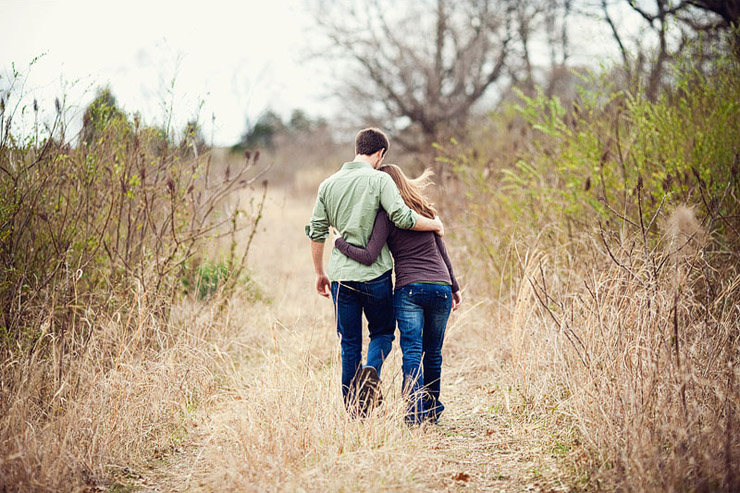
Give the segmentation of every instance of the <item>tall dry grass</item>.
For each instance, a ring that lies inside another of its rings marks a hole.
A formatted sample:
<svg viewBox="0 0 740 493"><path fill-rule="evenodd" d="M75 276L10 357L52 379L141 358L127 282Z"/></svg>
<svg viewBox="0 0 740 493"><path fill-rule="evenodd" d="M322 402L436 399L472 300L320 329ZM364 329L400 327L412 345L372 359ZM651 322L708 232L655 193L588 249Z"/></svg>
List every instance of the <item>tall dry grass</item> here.
<svg viewBox="0 0 740 493"><path fill-rule="evenodd" d="M158 345L139 345L140 334L133 333L115 315L91 328L92 333L84 350L77 352L58 385L56 353L42 357L17 358L3 363L3 417L0 432L2 447L2 486L9 491L41 491L78 490L109 485L111 480L177 445L184 436L180 421L211 396L219 385L214 373L220 365L212 344L218 344L220 328L213 318L177 316L166 326L153 321L144 310L131 320L138 331L157 332Z"/></svg>
<svg viewBox="0 0 740 493"><path fill-rule="evenodd" d="M88 108L80 140L65 135L67 111L58 100L49 126L35 128L32 136L21 135L11 120L24 116L23 93L4 92L0 109L0 224L2 275L0 282L2 316L0 358L0 488L4 490L78 490L109 485L112 478L170 448L184 437L180 419L210 397L219 383L217 369L223 363L216 349L225 336L228 294L244 288L246 252L242 244L226 253L226 274L221 280L222 300L209 309L193 295L184 294L183 281L196 286L203 280L194 258L213 240L248 228L253 236L259 221L260 192L253 192L254 209L239 206L232 194L250 186L262 173L253 155L234 169L218 166L184 136L180 145L171 129L150 127L120 111L105 91ZM40 110L34 101L37 126Z"/></svg>
<svg viewBox="0 0 740 493"><path fill-rule="evenodd" d="M408 428L403 421L401 354L397 343L382 371L385 404L367 419L352 421L344 409L340 389L339 345L330 302L314 294L314 274L302 225L308 220L321 174L317 172L311 186L302 195L291 188L271 194L265 207L265 224L272 225L257 238L251 251L254 278L271 299L256 312L232 310L230 323L243 328L224 351L235 365L227 374L218 403L191 431L191 451L169 457L175 466L162 467L149 478L168 489L236 490L373 491L412 491L430 489L553 488L564 491L573 472L561 469L553 451L572 448L574 435L570 429L561 430L559 418L552 410L553 396L544 395L550 404L536 405L524 398L517 372L512 371L509 327L505 311L491 304L485 287L467 281L471 275L465 263L466 247L452 237L448 244L466 289L464 306L450 319L443 354L442 400L448 406L439 427ZM540 373L528 385L533 388L552 377ZM497 316L490 318L488 308L496 308ZM250 334L254 338L249 342L241 340Z"/></svg>
<svg viewBox="0 0 740 493"><path fill-rule="evenodd" d="M229 194L252 168L239 158L219 164L169 148L161 132L137 128L121 113L98 108L107 124L88 133L93 150L54 139L26 144L4 132L0 155L3 166L2 236L23 248L3 248L4 331L0 391L0 486L10 490L71 490L136 486L143 471L153 465L164 489L245 490L408 490L438 488L600 488L629 490L735 490L738 486L740 392L736 384L739 322L737 134L725 129L738 128L737 79L721 71L714 80L695 78L655 106L625 94L579 102L596 105L579 116L547 98L532 99L509 130L524 128L525 143L495 142L482 132L483 146L447 159L461 179L447 182L448 240L467 303L451 319L444 351L443 398L449 405L440 427L408 428L403 425L399 349L394 350L383 371L386 404L367 420L351 420L343 410L339 388L339 351L330 304L312 293L313 276L302 226L309 216L316 184L332 170L302 166L296 149L288 150L284 172L286 198L251 191ZM73 215L62 215L49 200L19 202L10 184L62 189ZM227 273L247 272L256 285L215 272L215 289L181 291L182 281L195 288L209 260L223 263ZM204 204L219 215L211 222L186 215ZM208 193L204 177L229 186ZM136 214L148 219L151 235L142 234ZM100 169L99 180L85 187L90 170ZM37 268L20 275L8 265ZM114 221L105 220L108 211L124 210ZM675 107L690 108L691 119L684 119ZM243 217L251 228L239 232L237 220ZM109 249L116 234L123 249ZM66 166L79 173L56 172Z"/></svg>
<svg viewBox="0 0 740 493"><path fill-rule="evenodd" d="M740 396L735 383L738 336L738 273L730 266L730 275L721 280L706 278L701 250L669 258L670 251L651 251L646 257L639 247L641 238L635 234L622 243L614 239L606 240L599 256L589 260L581 254L576 258L564 249L537 253L525 268L522 283L526 292L521 308L536 314L529 323L513 324L520 337L550 339L540 356L560 362L555 384L564 390L563 411L578 425L582 438L597 459L591 466L592 481L605 480L628 490L736 490L737 484L736 469L740 444L734 432ZM664 260L665 275L656 278L654 268ZM536 371L536 367L525 366L526 371ZM667 241L667 249L677 243Z"/></svg>
<svg viewBox="0 0 740 493"><path fill-rule="evenodd" d="M495 136L469 149L450 145L443 160L455 167L473 210L461 235L470 250L475 282L486 285L511 331L511 363L525 399L541 409L551 405L575 429L585 454L572 456L588 487L604 486L631 491L733 491L739 488L740 441L737 432L740 391L737 387L740 327L738 188L740 114L733 102L739 93L736 61L724 59L704 74L685 60L674 65L675 86L655 102L647 101L635 87L628 91L583 90L572 108L563 107L556 98L524 98L516 125L529 124L519 152L507 157L485 154L490 141L510 142L506 123L495 117L487 129Z"/></svg>

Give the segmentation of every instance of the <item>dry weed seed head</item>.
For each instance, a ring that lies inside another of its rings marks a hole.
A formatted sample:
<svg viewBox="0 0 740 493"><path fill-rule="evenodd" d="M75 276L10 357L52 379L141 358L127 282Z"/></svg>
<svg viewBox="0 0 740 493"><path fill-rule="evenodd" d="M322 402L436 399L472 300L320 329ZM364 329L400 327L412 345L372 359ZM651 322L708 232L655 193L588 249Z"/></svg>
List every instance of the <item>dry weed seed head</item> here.
<svg viewBox="0 0 740 493"><path fill-rule="evenodd" d="M669 173L668 173L662 183L663 190L667 193L670 192L673 182L673 176Z"/></svg>
<svg viewBox="0 0 740 493"><path fill-rule="evenodd" d="M702 178L699 172L696 168L692 166L691 170L698 182L702 189L706 189L707 187L705 180Z"/></svg>
<svg viewBox="0 0 740 493"><path fill-rule="evenodd" d="M58 97L56 98L55 99L55 108L58 115L61 115L62 111L61 104Z"/></svg>
<svg viewBox="0 0 740 493"><path fill-rule="evenodd" d="M679 257L684 258L690 256L705 245L706 241L706 234L696 217L695 208L682 205L676 208L666 221L664 230L668 240L667 246L670 252L675 252Z"/></svg>
<svg viewBox="0 0 740 493"><path fill-rule="evenodd" d="M668 220L671 229L670 231L676 239L677 238L682 237L687 239L692 236L697 235L701 233L701 226L696 217L696 213L693 207L681 205L672 213Z"/></svg>

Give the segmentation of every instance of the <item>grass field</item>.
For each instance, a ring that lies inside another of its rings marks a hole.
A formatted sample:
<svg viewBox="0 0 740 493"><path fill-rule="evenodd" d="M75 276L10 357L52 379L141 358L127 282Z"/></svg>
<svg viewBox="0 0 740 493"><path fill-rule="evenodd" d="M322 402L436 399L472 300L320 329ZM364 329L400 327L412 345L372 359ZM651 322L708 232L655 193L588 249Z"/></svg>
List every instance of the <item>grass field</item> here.
<svg viewBox="0 0 740 493"><path fill-rule="evenodd" d="M739 491L740 266L740 131L739 83L737 60L725 59L709 74L677 63L675 87L654 101L638 92L585 90L569 108L541 93L471 129L464 142L453 139L435 146L435 161L400 155L401 164L417 171L422 162L437 169L434 194L447 229L445 239L463 290L463 304L450 318L443 353L442 399L447 408L438 426L404 426L398 342L382 370L384 405L365 420L350 420L341 404L339 350L331 302L315 294L309 242L304 233L319 182L339 166L344 146L307 135L283 148L236 155L223 149L191 148L101 100L91 106L98 116L77 146L53 137L19 138L5 131L0 139L0 260L3 266L0 281L0 491L412 491L416 490L531 491ZM269 177L266 196L259 183Z"/></svg>
<svg viewBox="0 0 740 493"><path fill-rule="evenodd" d="M510 364L511 346L506 318L468 281L465 262L456 262L464 290L464 303L449 322L444 351L442 394L447 410L439 425L410 430L402 421L400 353L396 343L382 374L386 404L365 421L349 420L341 403L339 379L339 349L330 302L316 295L308 241L302 232L315 198L308 192L287 195L283 190L271 190L265 209L264 230L259 232L249 258L256 282L267 301L256 303L235 297L229 302L229 333L218 350L228 362L222 386L186 422L187 434L181 443L137 475L142 475L135 483L148 489L177 490L301 490L311 491L459 489L520 491L572 489L576 479L564 458L572 453L576 435L560 425L564 419L554 407L546 413L532 412L521 398ZM448 242L453 258L457 258L454 223L448 227Z"/></svg>

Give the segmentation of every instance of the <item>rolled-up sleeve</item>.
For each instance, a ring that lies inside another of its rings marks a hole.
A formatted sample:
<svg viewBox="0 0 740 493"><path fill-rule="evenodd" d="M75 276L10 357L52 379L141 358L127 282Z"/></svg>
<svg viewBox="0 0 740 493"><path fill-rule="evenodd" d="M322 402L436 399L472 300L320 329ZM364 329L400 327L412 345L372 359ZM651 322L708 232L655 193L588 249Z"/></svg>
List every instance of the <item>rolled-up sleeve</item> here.
<svg viewBox="0 0 740 493"><path fill-rule="evenodd" d="M401 229L410 229L414 227L418 219L418 214L407 206L403 200L398 189L390 175L381 172L380 191L380 202L392 223Z"/></svg>
<svg viewBox="0 0 740 493"><path fill-rule="evenodd" d="M306 235L312 240L318 242L325 242L329 235L329 223L326 208L322 196L322 191L320 188L309 224L305 226Z"/></svg>

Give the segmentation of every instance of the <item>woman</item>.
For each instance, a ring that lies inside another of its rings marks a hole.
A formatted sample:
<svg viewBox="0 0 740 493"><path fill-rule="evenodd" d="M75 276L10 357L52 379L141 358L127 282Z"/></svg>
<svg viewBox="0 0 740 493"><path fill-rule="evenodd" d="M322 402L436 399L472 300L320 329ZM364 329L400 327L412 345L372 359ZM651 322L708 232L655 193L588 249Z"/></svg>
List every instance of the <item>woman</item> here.
<svg viewBox="0 0 740 493"><path fill-rule="evenodd" d="M393 256L396 281L394 296L394 308L399 330L401 334L400 343L403 355L404 392L408 393L409 403L406 419L409 424L418 424L425 420L436 423L445 406L439 400L442 357L441 353L447 321L451 310L456 310L461 302L461 295L443 240L433 232L418 232L396 228L382 209L377 215L371 236L365 248L353 246L340 237L335 240L335 247L345 255L367 265L373 264L386 242ZM419 214L432 219L436 216L436 211L422 193L423 189L430 184L431 170L427 170L416 180L409 180L398 166L389 163L378 168L390 175L396 184L405 203Z"/></svg>

